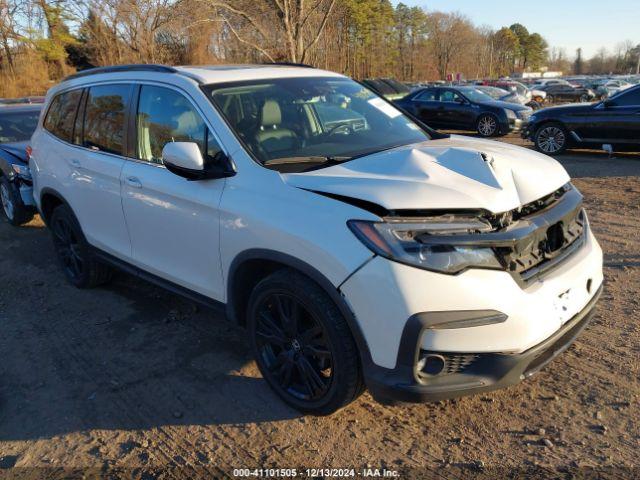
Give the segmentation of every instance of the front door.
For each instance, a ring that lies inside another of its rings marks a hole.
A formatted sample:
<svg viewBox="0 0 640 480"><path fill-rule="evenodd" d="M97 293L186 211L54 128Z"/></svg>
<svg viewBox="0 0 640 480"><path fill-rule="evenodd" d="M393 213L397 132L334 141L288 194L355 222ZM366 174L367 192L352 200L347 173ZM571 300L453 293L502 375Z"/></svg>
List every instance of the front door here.
<svg viewBox="0 0 640 480"><path fill-rule="evenodd" d="M122 171L123 208L131 240L133 263L143 269L164 279L216 300L223 299L223 286L219 253L219 205L225 183L225 179L189 181L168 171L162 163L162 148L170 141L194 142L199 145L206 161L212 161L220 147L197 108L183 93L168 87L141 85L139 91L138 107L135 116L135 151L136 161L128 161Z"/></svg>

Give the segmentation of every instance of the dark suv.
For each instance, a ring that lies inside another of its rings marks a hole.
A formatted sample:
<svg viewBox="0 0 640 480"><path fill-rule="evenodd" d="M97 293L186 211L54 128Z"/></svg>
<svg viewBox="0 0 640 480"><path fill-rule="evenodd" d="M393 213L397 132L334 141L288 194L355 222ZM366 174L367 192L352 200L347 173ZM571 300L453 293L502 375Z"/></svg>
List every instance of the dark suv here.
<svg viewBox="0 0 640 480"><path fill-rule="evenodd" d="M623 91L607 100L598 103L560 106L540 110L530 117L528 126L523 132L523 137L528 138L534 142L538 150L547 154L558 154L569 148L600 148L604 145L610 145L613 150L636 150L640 148L640 85Z"/></svg>

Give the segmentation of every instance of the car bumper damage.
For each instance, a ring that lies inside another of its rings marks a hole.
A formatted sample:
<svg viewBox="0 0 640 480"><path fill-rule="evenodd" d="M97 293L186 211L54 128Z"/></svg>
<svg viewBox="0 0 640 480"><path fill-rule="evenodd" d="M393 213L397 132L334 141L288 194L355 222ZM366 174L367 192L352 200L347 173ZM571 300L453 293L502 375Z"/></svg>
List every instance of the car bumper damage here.
<svg viewBox="0 0 640 480"><path fill-rule="evenodd" d="M437 401L496 389L517 383L536 372L568 347L589 322L602 289L602 251L590 230L579 192L571 187L542 200L542 204L527 206L538 209L530 212L523 206L522 217L493 232L476 235L480 240L465 235L453 240L470 244L494 245L494 250L504 266L503 270L471 268L453 276L421 269L376 257L363 266L342 285L341 290L366 333L367 348L372 354L371 361L363 361L367 385L373 396L380 401Z"/></svg>

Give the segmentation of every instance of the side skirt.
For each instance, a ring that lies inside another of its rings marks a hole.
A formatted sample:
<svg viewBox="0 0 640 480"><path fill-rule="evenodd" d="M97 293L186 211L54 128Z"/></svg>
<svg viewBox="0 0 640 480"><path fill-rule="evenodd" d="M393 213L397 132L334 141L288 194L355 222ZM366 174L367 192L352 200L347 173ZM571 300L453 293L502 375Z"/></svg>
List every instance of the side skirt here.
<svg viewBox="0 0 640 480"><path fill-rule="evenodd" d="M207 307L218 310L225 315L225 304L162 278L158 276L145 271L140 268L118 258L95 247L90 246L92 253L101 261L111 266L137 277L156 285L164 289Z"/></svg>

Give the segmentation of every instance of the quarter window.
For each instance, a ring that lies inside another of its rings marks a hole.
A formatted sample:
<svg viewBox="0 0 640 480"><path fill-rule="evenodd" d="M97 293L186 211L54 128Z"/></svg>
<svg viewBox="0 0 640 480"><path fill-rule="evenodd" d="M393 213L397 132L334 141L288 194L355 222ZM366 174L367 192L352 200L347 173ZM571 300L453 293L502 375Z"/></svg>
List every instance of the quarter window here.
<svg viewBox="0 0 640 480"><path fill-rule="evenodd" d="M58 95L53 99L44 122L44 128L60 139L70 142L73 131L75 116L81 96L83 90L72 90Z"/></svg>
<svg viewBox="0 0 640 480"><path fill-rule="evenodd" d="M84 120L84 129L83 146L93 148L106 152L122 155L123 153L126 111L130 96L131 87L127 85L104 85L90 88L87 97Z"/></svg>
<svg viewBox="0 0 640 480"><path fill-rule="evenodd" d="M181 94L171 89L153 86L142 86L141 88L136 119L137 141L137 158L154 163L162 164L162 151L165 145L170 142L193 142L198 145L206 161L216 160L221 150L218 144L208 129L202 118L187 98Z"/></svg>

